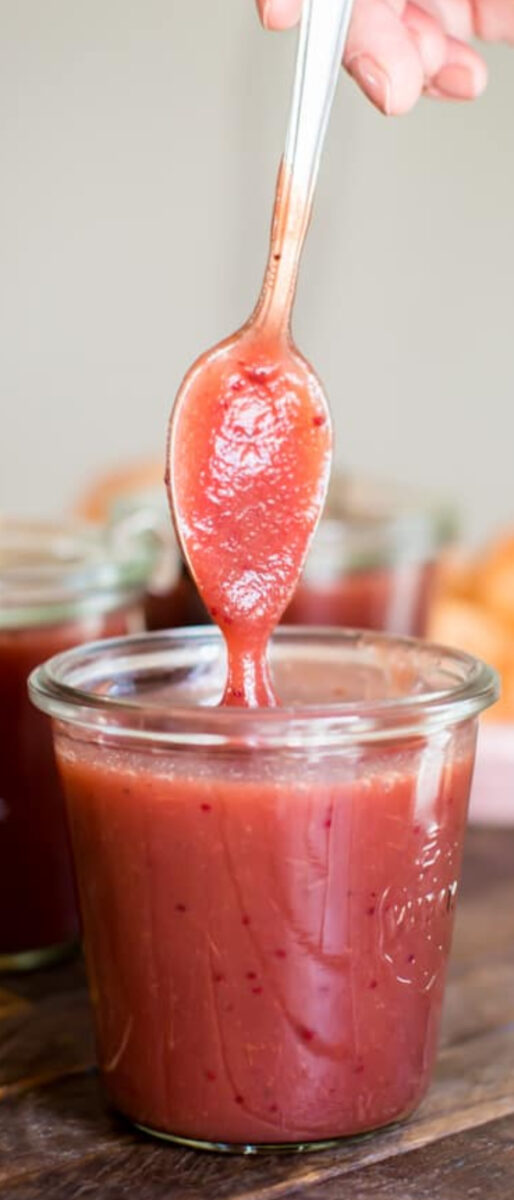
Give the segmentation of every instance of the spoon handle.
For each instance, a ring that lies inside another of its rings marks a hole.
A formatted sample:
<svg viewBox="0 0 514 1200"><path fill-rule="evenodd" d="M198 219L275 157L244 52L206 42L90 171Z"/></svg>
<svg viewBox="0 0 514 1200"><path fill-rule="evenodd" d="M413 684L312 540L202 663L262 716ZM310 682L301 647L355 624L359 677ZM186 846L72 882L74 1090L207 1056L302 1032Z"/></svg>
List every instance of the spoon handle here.
<svg viewBox="0 0 514 1200"><path fill-rule="evenodd" d="M288 335L301 256L310 217L312 201L323 147L354 0L303 0L303 5L290 117L285 149L276 192L270 251L264 282L252 322L256 329L266 329Z"/></svg>
<svg viewBox="0 0 514 1200"><path fill-rule="evenodd" d="M284 158L294 192L301 197L306 209L310 208L343 54L354 0L303 0L302 17L299 37L292 102Z"/></svg>

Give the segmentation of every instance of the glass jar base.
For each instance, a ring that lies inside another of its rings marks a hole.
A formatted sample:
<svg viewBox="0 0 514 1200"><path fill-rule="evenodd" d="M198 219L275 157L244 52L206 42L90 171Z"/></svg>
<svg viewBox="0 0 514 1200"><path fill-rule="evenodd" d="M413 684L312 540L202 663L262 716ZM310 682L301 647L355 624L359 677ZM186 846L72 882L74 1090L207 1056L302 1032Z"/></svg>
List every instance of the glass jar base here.
<svg viewBox="0 0 514 1200"><path fill-rule="evenodd" d="M349 1138L337 1137L321 1141L311 1141L276 1143L238 1143L234 1144L230 1143L203 1140L160 1131L136 1122L132 1122L135 1128L146 1135L174 1144L191 1149L230 1155L242 1155L246 1156L272 1153L276 1154L314 1152L326 1150L335 1147Z"/></svg>
<svg viewBox="0 0 514 1200"><path fill-rule="evenodd" d="M55 966L66 960L78 951L79 943L76 939L68 942L26 951L0 954L0 973L23 972L28 972Z"/></svg>

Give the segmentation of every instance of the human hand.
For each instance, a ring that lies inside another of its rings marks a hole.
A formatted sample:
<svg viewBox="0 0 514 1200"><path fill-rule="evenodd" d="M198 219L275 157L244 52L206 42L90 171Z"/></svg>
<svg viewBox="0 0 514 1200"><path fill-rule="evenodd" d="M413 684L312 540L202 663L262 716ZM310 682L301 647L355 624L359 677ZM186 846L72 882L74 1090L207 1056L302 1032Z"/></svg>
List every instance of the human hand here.
<svg viewBox="0 0 514 1200"><path fill-rule="evenodd" d="M356 0L344 57L344 65L371 101L386 115L399 115L410 110L422 94L441 99L466 100L478 97L487 84L487 68L482 58L467 42L475 35L485 40L514 42L514 0L417 0L416 5L408 0ZM260 15L266 29L286 29L295 24L301 12L302 0L256 0Z"/></svg>

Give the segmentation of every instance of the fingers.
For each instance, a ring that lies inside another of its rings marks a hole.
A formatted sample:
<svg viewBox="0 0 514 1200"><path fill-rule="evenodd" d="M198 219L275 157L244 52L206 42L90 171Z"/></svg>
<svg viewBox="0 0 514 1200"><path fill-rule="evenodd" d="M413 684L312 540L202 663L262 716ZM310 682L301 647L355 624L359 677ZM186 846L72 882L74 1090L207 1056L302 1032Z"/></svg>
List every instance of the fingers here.
<svg viewBox="0 0 514 1200"><path fill-rule="evenodd" d="M446 34L440 23L427 9L427 1L435 9L431 0L402 4L402 0L394 0L395 12L392 6L393 0L358 0L352 22L344 64L372 102L386 114L400 114L409 111L423 92L431 97L458 100L471 100L481 95L487 85L487 68L481 57L467 43ZM448 3L453 28L472 32L470 10L467 0L438 0L438 3ZM513 24L512 37L514 41L514 0L507 0L509 17ZM474 0L478 4L503 6L503 0Z"/></svg>
<svg viewBox="0 0 514 1200"><path fill-rule="evenodd" d="M473 18L473 0L417 0L420 6L436 19L442 30L455 38L465 41L470 39L474 35Z"/></svg>
<svg viewBox="0 0 514 1200"><path fill-rule="evenodd" d="M463 41L469 40L475 33L485 40L514 42L514 0L417 0L417 6L425 11L436 20L443 30L453 37ZM261 19L267 29L286 29L297 23L301 12L302 0L257 0L257 5ZM404 6L404 0L388 0L391 9L400 14Z"/></svg>
<svg viewBox="0 0 514 1200"><path fill-rule="evenodd" d="M346 68L375 106L388 115L399 115L410 111L423 92L432 97L459 100L473 99L482 93L487 83L487 68L478 54L464 42L476 32L489 39L514 41L514 0L415 0L356 0L344 59ZM271 29L285 29L295 24L300 16L303 0L257 0L257 6L264 25Z"/></svg>
<svg viewBox="0 0 514 1200"><path fill-rule="evenodd" d="M345 56L345 64L372 102L383 111L389 113L401 113L409 110L421 94L425 76L424 60L436 70L442 65L440 49L430 19L423 13L411 12L413 36L399 18L405 7L405 0L357 0ZM299 20L303 0L257 0L257 6L262 21L266 28L278 30L289 28ZM414 4L408 8L414 10Z"/></svg>
<svg viewBox="0 0 514 1200"><path fill-rule="evenodd" d="M300 16L302 4L302 0L257 0L257 5L260 17L265 28L275 30L283 30L291 27L296 24Z"/></svg>
<svg viewBox="0 0 514 1200"><path fill-rule="evenodd" d="M358 0L352 18L345 55L345 66L371 101L386 114L401 114L410 110L422 92L425 76L422 60L414 40L400 18L384 0Z"/></svg>
<svg viewBox="0 0 514 1200"><path fill-rule="evenodd" d="M475 28L478 35L485 40L498 41L506 41L514 44L514 0L474 0Z"/></svg>
<svg viewBox="0 0 514 1200"><path fill-rule="evenodd" d="M423 67L425 78L429 79L438 73L445 63L447 56L447 40L439 24L420 7L416 4L407 3L404 12L403 21L418 51Z"/></svg>
<svg viewBox="0 0 514 1200"><path fill-rule="evenodd" d="M447 60L444 66L425 88L426 94L437 99L469 100L477 98L485 89L487 82L487 67L479 55L469 46L452 38L447 38Z"/></svg>

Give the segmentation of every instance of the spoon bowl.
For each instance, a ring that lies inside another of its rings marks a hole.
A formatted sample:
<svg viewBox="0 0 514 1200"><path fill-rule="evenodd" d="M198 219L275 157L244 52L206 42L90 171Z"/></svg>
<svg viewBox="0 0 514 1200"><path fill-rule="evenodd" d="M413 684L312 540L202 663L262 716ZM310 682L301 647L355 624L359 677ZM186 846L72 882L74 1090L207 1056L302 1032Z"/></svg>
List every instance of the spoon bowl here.
<svg viewBox="0 0 514 1200"><path fill-rule="evenodd" d="M295 588L324 502L330 470L332 438L330 414L319 378L288 337L265 337L250 325L200 358L188 373L177 396L170 426L168 457L168 482L177 532L190 569L209 612L224 633L229 653L229 679L224 701L240 701L251 683L252 696L267 704L274 700L266 671L259 673L257 663Z"/></svg>

